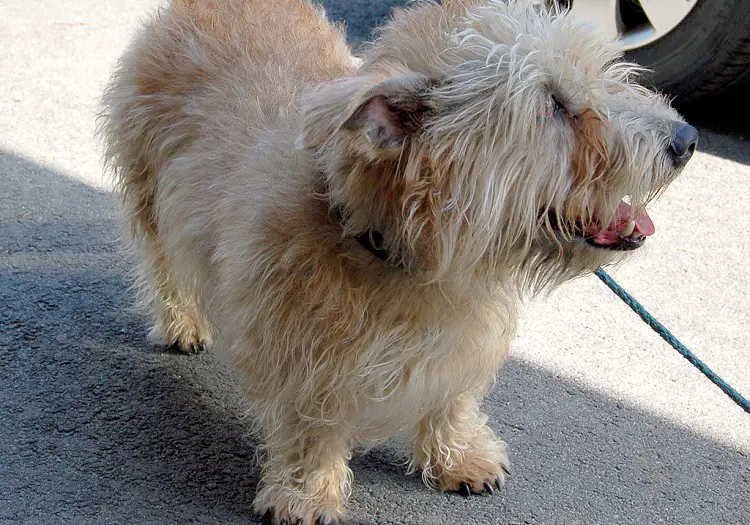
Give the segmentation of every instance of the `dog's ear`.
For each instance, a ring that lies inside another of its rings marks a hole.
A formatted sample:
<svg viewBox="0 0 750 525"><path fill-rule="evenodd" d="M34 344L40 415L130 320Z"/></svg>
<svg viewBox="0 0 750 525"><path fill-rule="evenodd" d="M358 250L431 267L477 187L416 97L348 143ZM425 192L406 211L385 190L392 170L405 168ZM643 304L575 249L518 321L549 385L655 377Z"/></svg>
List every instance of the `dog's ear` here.
<svg viewBox="0 0 750 525"><path fill-rule="evenodd" d="M364 136L370 146L377 149L399 148L407 138L418 130L429 107L427 100L428 90L436 84L430 77L417 73L408 74L379 82L374 82L366 76L356 77L334 82L307 96L302 100L303 118L303 129L300 139L303 146L309 148L319 147L335 134L342 131Z"/></svg>
<svg viewBox="0 0 750 525"><path fill-rule="evenodd" d="M416 73L411 73L404 76L394 78L378 83L366 93L357 109L347 120L341 128L363 133L374 147L381 148L400 147L406 139L420 129L425 113L429 110L426 93L435 84L428 76Z"/></svg>

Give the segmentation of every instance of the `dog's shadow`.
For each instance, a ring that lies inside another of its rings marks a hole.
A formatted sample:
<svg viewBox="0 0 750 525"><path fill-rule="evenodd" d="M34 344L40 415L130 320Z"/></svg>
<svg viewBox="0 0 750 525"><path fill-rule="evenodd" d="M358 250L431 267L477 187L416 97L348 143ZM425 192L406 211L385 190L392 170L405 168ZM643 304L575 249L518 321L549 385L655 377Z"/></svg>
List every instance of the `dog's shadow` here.
<svg viewBox="0 0 750 525"><path fill-rule="evenodd" d="M3 386L0 425L0 523L6 518L15 523L200 523L245 524L253 522L252 504L261 471L253 459L259 442L250 435L245 403L229 370L210 352L190 357L162 351L148 344L144 320L131 313L126 271L131 265L122 259L116 243L117 230L110 196L14 155L0 153L0 172L4 176L0 212L0 296L10 307L0 309L0 380ZM355 480L350 508L355 522L376 524L610 522L617 516L620 523L651 523L662 517L683 523L714 522L719 508L726 523L741 523L749 496L746 455L673 424L620 404L522 363L511 360L485 405L491 423L509 443L512 466L511 480L500 496L464 498L425 489L417 475L405 476L403 445L393 441L352 459Z"/></svg>
<svg viewBox="0 0 750 525"><path fill-rule="evenodd" d="M55 516L51 523L88 522L98 516L117 515L117 522L187 523L247 523L253 521L252 505L261 472L256 457L259 441L252 433L246 405L231 373L210 351L191 357L149 343L144 319L132 312L127 272L131 263L123 259L117 240L118 230L111 196L28 160L0 151L0 173L4 175L0 239L0 287L11 308L0 309L0 346L9 350L0 354L0 378L5 378L6 396L1 405L10 415L0 431L0 450L15 451L2 459L10 478L0 475L0 489L23 482L12 501L0 506L0 521L7 516L22 522L37 516ZM382 459L385 473L398 459Z"/></svg>

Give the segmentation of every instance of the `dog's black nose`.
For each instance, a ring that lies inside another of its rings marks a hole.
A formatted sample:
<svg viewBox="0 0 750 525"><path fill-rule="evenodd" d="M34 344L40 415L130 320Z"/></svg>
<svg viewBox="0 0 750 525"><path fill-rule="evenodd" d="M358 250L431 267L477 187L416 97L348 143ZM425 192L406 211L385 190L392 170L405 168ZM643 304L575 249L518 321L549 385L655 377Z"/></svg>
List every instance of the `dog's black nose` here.
<svg viewBox="0 0 750 525"><path fill-rule="evenodd" d="M698 137L698 131L691 125L684 123L675 123L671 135L668 150L673 159L674 163L678 167L684 166L692 156L696 148Z"/></svg>

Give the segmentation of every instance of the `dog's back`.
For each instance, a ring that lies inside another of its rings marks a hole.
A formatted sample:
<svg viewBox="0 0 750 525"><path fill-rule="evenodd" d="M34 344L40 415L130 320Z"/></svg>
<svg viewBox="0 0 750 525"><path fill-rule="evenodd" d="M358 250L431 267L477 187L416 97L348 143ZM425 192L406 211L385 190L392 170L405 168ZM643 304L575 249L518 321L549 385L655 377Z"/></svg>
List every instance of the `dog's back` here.
<svg viewBox="0 0 750 525"><path fill-rule="evenodd" d="M105 144L105 158L115 176L115 183L136 248L143 258L138 282L144 304L154 302L156 319L153 333L185 350L201 346L206 322L197 312L194 295L184 281L195 281L200 265L207 265L218 248L209 217L222 222L222 214L247 213L246 224L261 213L270 192L292 193L303 183L300 169L285 152L293 151L297 134L296 103L300 93L324 81L351 74L356 66L341 31L304 0L176 0L154 17L123 56L105 94L100 131ZM174 306L175 314L160 306L166 303ZM175 279L183 281L178 287L168 283ZM191 327L179 319L194 319ZM238 197L242 210L233 208Z"/></svg>
<svg viewBox="0 0 750 525"><path fill-rule="evenodd" d="M252 132L263 127L258 121L276 118L290 107L300 90L326 80L349 74L352 69L352 60L345 42L338 29L330 24L307 2L299 0L175 0L169 8L158 13L123 57L104 98L105 116L101 129L106 145L106 158L114 172L135 232L152 231L158 223L153 202L157 174L180 149L197 140L212 141L211 131L226 139L228 124L243 128L243 147L250 148L262 140ZM287 23L290 18L296 20L293 28Z"/></svg>

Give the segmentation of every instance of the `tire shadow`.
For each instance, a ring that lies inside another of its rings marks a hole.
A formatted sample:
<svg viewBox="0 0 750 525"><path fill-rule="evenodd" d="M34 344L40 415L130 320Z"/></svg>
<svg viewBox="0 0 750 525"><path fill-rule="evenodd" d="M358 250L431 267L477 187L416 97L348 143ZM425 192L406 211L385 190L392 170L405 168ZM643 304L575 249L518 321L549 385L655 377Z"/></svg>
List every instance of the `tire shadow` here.
<svg viewBox="0 0 750 525"><path fill-rule="evenodd" d="M699 129L701 134L698 146L698 150L750 166L750 105L747 100L747 95L738 89L710 98L706 98L679 108L688 121Z"/></svg>

